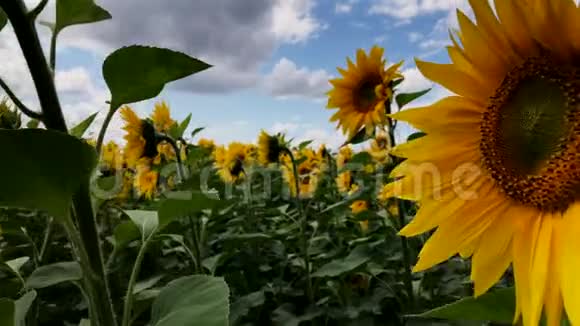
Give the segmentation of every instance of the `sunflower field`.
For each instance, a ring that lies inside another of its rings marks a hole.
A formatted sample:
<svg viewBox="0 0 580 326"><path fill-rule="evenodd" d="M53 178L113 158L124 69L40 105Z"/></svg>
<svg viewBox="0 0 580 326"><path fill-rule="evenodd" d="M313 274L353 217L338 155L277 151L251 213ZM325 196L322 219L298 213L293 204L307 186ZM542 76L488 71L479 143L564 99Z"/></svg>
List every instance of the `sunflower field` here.
<svg viewBox="0 0 580 326"><path fill-rule="evenodd" d="M340 77L330 80L327 109L334 111L330 120L350 139L338 148L312 146L312 140L299 143L285 135L256 131L256 142L220 144L204 136L204 128L196 128L195 111L182 121L173 119L169 104L158 99L149 116L140 116L131 106L138 102L159 98L166 84L212 68L208 63L173 50L146 45L129 45L112 52L103 63L102 74L110 93L108 114L95 139L84 136L95 121L96 113L73 127L67 126L54 81L58 34L65 28L112 19L108 11L91 0L56 0L55 22L37 22L48 0L29 10L22 0L0 0L0 30L11 23L29 68L41 108L28 108L0 77L0 85L6 96L0 103L0 326L91 326L362 325L580 325L580 236L580 7L574 0L493 0L470 0L475 20L458 11L459 30L450 31L449 65L416 60L420 73L454 93L426 107L407 108L429 91L400 93L402 62L387 66L383 48L360 49L339 68ZM113 116L122 116L124 139L105 141ZM53 31L47 58L36 31L40 23ZM401 120L419 130L397 145L395 133Z"/></svg>

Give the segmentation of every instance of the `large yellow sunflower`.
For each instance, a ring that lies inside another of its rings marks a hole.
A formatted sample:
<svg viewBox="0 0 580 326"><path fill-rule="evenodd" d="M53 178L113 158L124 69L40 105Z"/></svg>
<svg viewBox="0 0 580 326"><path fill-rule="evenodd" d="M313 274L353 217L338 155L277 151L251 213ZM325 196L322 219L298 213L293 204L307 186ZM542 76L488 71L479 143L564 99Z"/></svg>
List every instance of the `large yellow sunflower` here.
<svg viewBox="0 0 580 326"><path fill-rule="evenodd" d="M395 155L407 158L392 174L401 180L386 186L385 192L400 197L420 201L420 209L414 220L400 232L405 236L413 236L437 228L422 250L415 271L424 270L447 259L457 253L473 259L471 278L474 283L476 296L486 292L502 275L509 265L513 265L516 283L517 309L515 318L525 325L537 325L543 311L549 325L558 325L564 310L572 323L580 326L580 282L576 274L580 269L580 78L580 10L573 0L495 0L496 16L487 0L471 0L477 23L469 20L462 12L458 12L460 30L457 34L462 46L452 36L454 45L447 47L452 64L439 64L417 61L417 66L426 77L442 85L457 95L448 97L430 106L399 112L392 117L406 121L426 132L426 136L401 145L394 149Z"/></svg>
<svg viewBox="0 0 580 326"><path fill-rule="evenodd" d="M163 133L167 133L177 122L171 118L169 106L164 102L159 102L161 103L156 103L151 118L153 120L154 124L156 130Z"/></svg>
<svg viewBox="0 0 580 326"><path fill-rule="evenodd" d="M329 97L327 107L331 109L339 109L329 120L338 122L338 126L350 139L364 126L368 134L372 133L376 126L383 126L386 122L386 107L385 102L391 99L393 93L392 81L403 76L398 72L402 62L395 64L385 70L385 61L383 57L384 49L375 45L367 55L363 49L358 49L356 57L356 65L347 57L348 69L337 68L342 77L330 81L334 88L327 93Z"/></svg>

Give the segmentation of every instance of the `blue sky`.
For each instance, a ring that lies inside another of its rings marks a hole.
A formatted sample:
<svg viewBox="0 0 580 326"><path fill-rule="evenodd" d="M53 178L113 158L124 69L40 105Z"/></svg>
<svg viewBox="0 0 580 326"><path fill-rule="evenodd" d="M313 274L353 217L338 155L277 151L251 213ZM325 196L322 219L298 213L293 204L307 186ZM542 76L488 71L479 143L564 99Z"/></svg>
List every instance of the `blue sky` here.
<svg viewBox="0 0 580 326"><path fill-rule="evenodd" d="M404 73L407 79L402 87L406 91L420 90L432 86L430 82L421 77L414 65L413 57L446 63L447 29L455 25L454 12L457 7L466 9L466 0L171 0L96 0L111 13L114 19L93 25L72 27L61 35L59 42L56 80L70 125L96 111L101 111L97 125L106 109L107 91L101 75L101 64L108 53L120 46L138 43L170 47L200 58L214 66L210 70L170 85L157 99L133 105L143 115L149 114L155 101L164 100L169 104L176 119L182 119L192 112L192 128L199 126L208 127L202 136L213 138L222 144L235 140L253 141L260 129L285 132L299 140L308 139L336 145L345 140L328 120L332 111L325 109L325 93L329 88L328 79L337 76L336 67L345 65L346 56L353 56L357 48L368 49L375 44L385 47L388 63L405 60ZM9 27L0 33L0 59L14 64L0 66L0 73L31 106L37 104L20 55ZM416 105L429 103L447 94L441 89L436 88ZM115 118L108 138L118 139L122 136L121 121ZM53 3L41 18L50 21L54 15ZM44 42L49 38L44 30L41 34ZM31 7L37 1L26 1Z"/></svg>

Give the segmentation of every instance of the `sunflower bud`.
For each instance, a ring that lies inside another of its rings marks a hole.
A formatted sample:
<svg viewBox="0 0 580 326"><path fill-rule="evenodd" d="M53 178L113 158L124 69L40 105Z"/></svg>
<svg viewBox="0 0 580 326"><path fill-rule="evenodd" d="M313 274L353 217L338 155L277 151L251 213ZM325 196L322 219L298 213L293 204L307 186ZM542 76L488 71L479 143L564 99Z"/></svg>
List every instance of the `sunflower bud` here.
<svg viewBox="0 0 580 326"><path fill-rule="evenodd" d="M0 129L19 129L22 123L21 119L21 115L17 109L11 107L5 98L0 103Z"/></svg>

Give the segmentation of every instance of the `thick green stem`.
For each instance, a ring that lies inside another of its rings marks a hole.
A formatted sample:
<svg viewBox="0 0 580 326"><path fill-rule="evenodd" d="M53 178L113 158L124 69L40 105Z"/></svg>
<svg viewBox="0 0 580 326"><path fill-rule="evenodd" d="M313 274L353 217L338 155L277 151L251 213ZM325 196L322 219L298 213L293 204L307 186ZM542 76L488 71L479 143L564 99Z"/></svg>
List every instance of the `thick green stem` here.
<svg viewBox="0 0 580 326"><path fill-rule="evenodd" d="M55 130L67 133L68 131L54 83L53 72L47 63L36 29L34 20L30 20L23 0L0 0L0 6L4 11L12 25L32 77L38 96L41 105L44 125L49 129ZM92 300L96 302L91 308L92 326L115 326L116 322L104 268L97 229L89 191L89 185L86 184L76 193L73 200L74 209L80 233L76 235L79 237L78 252L82 254L81 258L87 291Z"/></svg>
<svg viewBox="0 0 580 326"><path fill-rule="evenodd" d="M1 77L0 79L0 86L8 96L10 99L19 110L30 118L38 120L42 120L42 114L31 110L31 109L27 108L13 92L10 88L4 81Z"/></svg>
<svg viewBox="0 0 580 326"><path fill-rule="evenodd" d="M140 272L142 262L147 249L152 237L151 235L150 237L144 240L141 247L139 251L134 265L132 271L126 293L125 298L122 323L121 326L129 326L131 319L134 295L133 293L136 282Z"/></svg>
<svg viewBox="0 0 580 326"><path fill-rule="evenodd" d="M192 235L191 244L193 248L193 254L196 261L195 268L195 274L204 274L203 269L201 255L202 257L201 249L200 236L199 232L198 221L189 216L190 230Z"/></svg>
<svg viewBox="0 0 580 326"><path fill-rule="evenodd" d="M296 190L295 197L296 206L299 211L301 217L300 224L300 243L304 261L306 273L306 277L307 287L306 287L308 299L311 304L314 302L314 296L312 284L311 269L310 271L311 266L308 247L308 240L306 236L307 222L307 217L304 211L300 197L300 181L297 167L295 159L293 153L288 149L283 150L288 154L291 160L292 164L293 171Z"/></svg>
<svg viewBox="0 0 580 326"><path fill-rule="evenodd" d="M46 257L50 242L52 238L52 234L54 226L54 219L51 217L49 217L48 220L43 241L39 255L39 263L42 263Z"/></svg>
<svg viewBox="0 0 580 326"><path fill-rule="evenodd" d="M403 279L405 287L409 300L410 310L413 310L415 306L415 299L413 287L412 282L413 278L412 277L411 262L409 245L406 237L400 236L401 243L402 249L404 269L404 277ZM397 199L398 208L399 226L401 230L406 224L405 212L406 212L405 206L403 200ZM388 121L389 131L389 135L392 146L396 146L395 133L395 126L393 122L389 117ZM389 107L390 107L390 103L387 103Z"/></svg>
<svg viewBox="0 0 580 326"><path fill-rule="evenodd" d="M48 129L52 129L67 132L67 128L58 97L50 69L46 61L42 47L38 37L34 21L28 19L28 14L23 0L0 0L0 5L6 14L13 28L20 45L24 57L26 61L38 94L39 101L41 105L44 117L43 122Z"/></svg>
<svg viewBox="0 0 580 326"><path fill-rule="evenodd" d="M99 132L96 145L96 150L98 155L100 155L101 150L106 132L111 121L116 111L116 109L111 106L103 123Z"/></svg>

